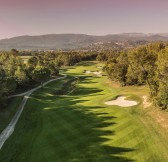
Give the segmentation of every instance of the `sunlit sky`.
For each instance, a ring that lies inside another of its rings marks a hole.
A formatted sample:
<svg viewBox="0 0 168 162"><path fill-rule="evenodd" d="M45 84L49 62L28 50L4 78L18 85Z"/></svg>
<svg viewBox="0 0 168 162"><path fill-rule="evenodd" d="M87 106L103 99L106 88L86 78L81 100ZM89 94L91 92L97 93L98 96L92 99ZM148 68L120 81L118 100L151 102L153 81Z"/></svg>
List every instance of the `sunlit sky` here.
<svg viewBox="0 0 168 162"><path fill-rule="evenodd" d="M121 33L139 32L146 33L168 33L168 23L167 19L168 15L168 0L0 0L0 39L23 35L38 35L45 34L74 33L78 33L94 35L101 35Z"/></svg>

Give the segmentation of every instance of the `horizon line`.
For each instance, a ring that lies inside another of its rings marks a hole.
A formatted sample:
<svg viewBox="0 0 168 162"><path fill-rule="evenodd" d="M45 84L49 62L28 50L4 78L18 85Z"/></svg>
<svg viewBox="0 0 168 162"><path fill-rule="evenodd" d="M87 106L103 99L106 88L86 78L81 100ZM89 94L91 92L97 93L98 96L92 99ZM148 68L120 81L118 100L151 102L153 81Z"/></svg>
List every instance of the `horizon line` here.
<svg viewBox="0 0 168 162"><path fill-rule="evenodd" d="M4 38L0 38L0 40L7 39L15 38L19 37L30 36L30 37L37 36L54 35L69 35L67 34L71 35L69 34L76 35L81 35L96 36L103 36L114 35L129 34L140 34L151 35L164 34L168 34L168 31L167 33L165 32L161 33L163 32L152 33L142 32L122 32L120 33L112 33L100 35L96 34L92 34L80 33L51 33L37 34L29 34L31 35L26 34L13 36Z"/></svg>

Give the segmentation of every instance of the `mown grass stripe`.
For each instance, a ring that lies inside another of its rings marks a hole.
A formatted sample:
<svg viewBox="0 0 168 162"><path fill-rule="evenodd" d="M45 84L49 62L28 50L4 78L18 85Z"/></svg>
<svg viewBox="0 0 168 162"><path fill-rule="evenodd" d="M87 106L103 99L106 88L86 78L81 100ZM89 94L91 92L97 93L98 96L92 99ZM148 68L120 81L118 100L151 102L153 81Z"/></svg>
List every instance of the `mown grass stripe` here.
<svg viewBox="0 0 168 162"><path fill-rule="evenodd" d="M5 145L0 155L0 161L5 162L15 161L18 162L36 162L40 161L55 162L69 162L74 161L79 162L124 162L129 162L133 161L146 162L145 160L163 162L168 159L166 149L162 142L161 137L158 141L158 134L153 132L155 132L153 127L146 125L142 122L143 116L139 113L140 106L124 108L115 106L108 106L104 104L104 101L116 96L120 93L120 88L111 88L105 81L106 77L92 77L86 78L77 83L77 88L73 93L64 95L54 95L53 91L57 90L66 82L76 76L86 76L82 72L89 69L96 70L95 64L92 66L77 66L71 69L67 69L67 74L72 76L66 78L48 85L35 93L29 101L17 126L16 131ZM134 92L127 88L125 93L130 94L136 92L136 87L133 87ZM123 92L125 88L121 88Z"/></svg>

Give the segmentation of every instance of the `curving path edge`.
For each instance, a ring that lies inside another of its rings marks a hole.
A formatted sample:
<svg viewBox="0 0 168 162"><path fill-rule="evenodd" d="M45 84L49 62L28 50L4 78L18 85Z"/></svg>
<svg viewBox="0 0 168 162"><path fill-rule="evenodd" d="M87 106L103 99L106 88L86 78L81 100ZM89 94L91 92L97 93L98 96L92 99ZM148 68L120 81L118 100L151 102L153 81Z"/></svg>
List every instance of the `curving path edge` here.
<svg viewBox="0 0 168 162"><path fill-rule="evenodd" d="M25 106L30 95L35 91L41 88L42 87L41 85L28 91L20 94L10 96L7 98L11 98L19 96L24 96L24 97L17 111L12 119L5 129L1 132L0 137L0 149L1 149L5 142L11 135L14 132L15 126L17 123L20 117ZM67 77L67 75L62 74L65 76L56 79L52 79L44 83L43 86L44 86L53 81L62 79Z"/></svg>

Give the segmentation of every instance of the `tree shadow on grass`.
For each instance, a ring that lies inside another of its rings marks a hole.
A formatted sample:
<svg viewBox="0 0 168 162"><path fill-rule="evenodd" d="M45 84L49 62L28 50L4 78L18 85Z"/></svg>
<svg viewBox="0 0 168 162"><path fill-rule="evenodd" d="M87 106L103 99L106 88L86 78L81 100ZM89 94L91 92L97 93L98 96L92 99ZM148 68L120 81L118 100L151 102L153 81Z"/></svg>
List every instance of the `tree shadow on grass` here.
<svg viewBox="0 0 168 162"><path fill-rule="evenodd" d="M93 81L93 76L89 76L85 75L87 76L81 76L81 82L82 84L86 83L84 84L89 83L93 83L91 84L96 83L98 82Z"/></svg>
<svg viewBox="0 0 168 162"><path fill-rule="evenodd" d="M72 95L77 95L81 96L79 95L83 96L87 96L96 94L97 95L96 93L102 92L102 90L95 88L80 88L82 87L79 88L75 91L74 91Z"/></svg>
<svg viewBox="0 0 168 162"><path fill-rule="evenodd" d="M81 98L82 96L94 94L103 91L98 88L88 88L80 87L80 94L75 92L71 95L59 96L51 96L46 94L50 93L50 90L42 89L36 94L32 95L22 115L14 133L2 149L0 160L5 162L12 161L16 162L21 161L27 162L44 161L51 162L55 161L64 162L124 162L131 162L135 160L126 158L125 159L124 155L135 150L131 148L117 147L111 146L112 138L113 136L117 136L117 132L113 131L111 128L116 124L115 120L117 117L103 111L103 107L99 106L87 106L84 104L87 100ZM96 112L92 111L93 110L102 109L102 111Z"/></svg>
<svg viewBox="0 0 168 162"><path fill-rule="evenodd" d="M117 147L105 144L110 140L107 138L118 135L114 131L107 129L107 128L112 126L117 123L114 122L115 116L109 115L109 113L104 112L92 113L91 110L95 109L102 109L105 107L99 106L80 106L88 100L82 100L81 96L89 95L103 91L97 88L87 88L81 87L71 95L61 96L57 96L57 98L52 98L54 106L49 106L52 102L44 103L43 99L39 102L43 103L42 111L52 124L51 128L48 128L45 137L51 148L51 150L54 150L54 154L55 158L59 161L98 161L103 162L101 161L110 162L128 162L135 161L132 159L125 158L122 156L126 153L134 151L135 150L131 148ZM80 94L78 91L80 88ZM39 97L42 98L42 96Z"/></svg>
<svg viewBox="0 0 168 162"><path fill-rule="evenodd" d="M96 88L86 88L77 83L79 83L79 82L83 84L87 82L83 81L86 80L89 82L87 83L96 83L89 80L91 80L90 77L84 76L79 76L79 78L75 78L77 79L73 81L75 82L68 82L70 83L64 81L61 83L63 84L55 87L46 86L41 89L41 93L38 93L38 97L35 93L37 99L38 98L44 99L46 100L49 96L56 96L58 97L60 95L70 95L78 97L84 96L97 95L103 95L101 94L96 94L102 92L103 90ZM70 79L75 79L74 77ZM75 83L74 84L74 85L71 84ZM72 93L70 92L73 91Z"/></svg>
<svg viewBox="0 0 168 162"><path fill-rule="evenodd" d="M61 143L59 142L60 147L56 149L57 158L61 161L101 161L119 162L117 161L126 162L130 162L135 160L129 159L122 157L123 154L128 152L135 151L131 148L113 147L113 146L105 144L110 140L107 138L116 135L114 131L107 129L105 129L117 123L113 121L116 117L105 113L104 112L100 113L92 113L91 110L99 108L100 109L104 108L100 106L78 106L79 103L83 103L86 101L79 99L83 96L94 94L97 95L96 93L103 91L98 88L90 88L78 87L77 91L70 95L67 95L66 98L62 96L59 97L59 103L56 104L58 108L54 109L50 109L48 112L52 116L50 119L53 124L55 120L55 116L52 115L57 113L58 123L54 126L59 130L54 138L48 137L50 144L60 141L60 137L65 142ZM66 153L66 156L62 156L62 153ZM52 146L55 147L55 145Z"/></svg>
<svg viewBox="0 0 168 162"><path fill-rule="evenodd" d="M105 129L106 128L113 125L118 123L112 121L117 117L113 116L108 116L104 113L96 114L97 113L92 113L88 110L96 108L91 106L77 106L74 102L70 96L70 98L66 97L58 100L64 100L65 105L61 103L54 107L50 109L43 109L44 112L49 118L53 128L50 132L46 133L46 139L54 151L55 149L55 156L58 161L92 161L119 162L117 161L126 162L130 162L134 160L122 157L123 154L128 152L135 151L130 148L115 147L105 144L109 141L108 137L116 135L114 131ZM56 131L54 134L53 131L54 128ZM82 100L77 102L83 102Z"/></svg>

